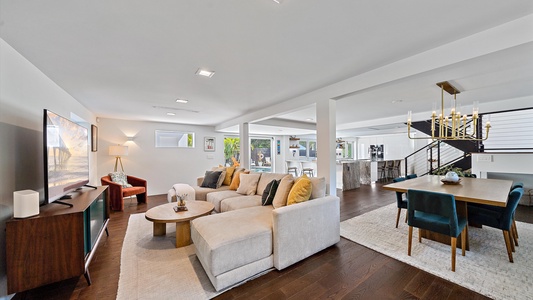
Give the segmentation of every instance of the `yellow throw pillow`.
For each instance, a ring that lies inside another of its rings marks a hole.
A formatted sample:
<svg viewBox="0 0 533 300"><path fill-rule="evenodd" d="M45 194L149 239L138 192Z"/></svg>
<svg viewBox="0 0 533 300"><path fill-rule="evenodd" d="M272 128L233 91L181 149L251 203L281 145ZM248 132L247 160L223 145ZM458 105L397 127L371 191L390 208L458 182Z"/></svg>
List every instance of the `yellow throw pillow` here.
<svg viewBox="0 0 533 300"><path fill-rule="evenodd" d="M225 167L226 173L225 178L223 184L224 185L231 185L232 178L236 167L235 166Z"/></svg>
<svg viewBox="0 0 533 300"><path fill-rule="evenodd" d="M289 193L287 200L287 205L299 203L309 200L312 192L312 186L311 181L305 174L300 177L296 179Z"/></svg>
<svg viewBox="0 0 533 300"><path fill-rule="evenodd" d="M239 171L235 172L235 173L231 182L229 190L237 190L240 184L240 174L249 174L250 172L251 171L246 171L242 170L244 171Z"/></svg>

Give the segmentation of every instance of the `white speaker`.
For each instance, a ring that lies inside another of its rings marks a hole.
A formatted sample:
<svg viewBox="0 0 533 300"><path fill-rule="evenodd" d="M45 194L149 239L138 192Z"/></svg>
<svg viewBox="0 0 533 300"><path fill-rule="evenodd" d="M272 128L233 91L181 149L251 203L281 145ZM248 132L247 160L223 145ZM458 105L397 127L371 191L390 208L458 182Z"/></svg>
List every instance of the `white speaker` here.
<svg viewBox="0 0 533 300"><path fill-rule="evenodd" d="M38 215L39 213L39 193L35 191L31 190L23 190L19 191L14 191L14 218L25 218Z"/></svg>

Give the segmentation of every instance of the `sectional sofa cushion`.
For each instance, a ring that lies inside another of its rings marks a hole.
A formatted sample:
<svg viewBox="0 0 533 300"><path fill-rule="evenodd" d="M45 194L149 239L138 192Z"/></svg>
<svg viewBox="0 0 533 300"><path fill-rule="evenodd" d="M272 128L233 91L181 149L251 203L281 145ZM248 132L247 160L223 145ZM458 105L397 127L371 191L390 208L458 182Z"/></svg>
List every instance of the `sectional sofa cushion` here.
<svg viewBox="0 0 533 300"><path fill-rule="evenodd" d="M217 184L222 173L222 171L206 171L204 177L201 187L212 188L217 188Z"/></svg>
<svg viewBox="0 0 533 300"><path fill-rule="evenodd" d="M208 200L206 198L208 194L215 192L229 190L229 186L224 186L224 185L217 189L207 188L206 188L198 186L193 186L196 196L196 200L200 200L204 201Z"/></svg>
<svg viewBox="0 0 533 300"><path fill-rule="evenodd" d="M240 267L268 257L272 255L273 244L272 231L272 206L258 206L240 210L235 210L220 214L216 214L205 217L198 218L191 221L191 236L195 246L197 255L201 258L203 265L207 272L214 276L216 276Z"/></svg>
<svg viewBox="0 0 533 300"><path fill-rule="evenodd" d="M239 197L234 197L223 200L220 204L220 212L226 212L240 209L250 207L261 206L261 196L257 195L244 196L240 195ZM272 210L272 206L268 206L271 208Z"/></svg>
<svg viewBox="0 0 533 300"><path fill-rule="evenodd" d="M226 190L224 191L218 191L209 193L206 197L206 201L212 203L214 206L214 210L217 212L221 212L220 206L222 201L229 198L243 196L235 191L231 190Z"/></svg>
<svg viewBox="0 0 533 300"><path fill-rule="evenodd" d="M256 194L258 181L259 181L261 174L257 173L252 173L254 174L240 174L240 183L238 188L237 189L237 193L244 195L252 195Z"/></svg>
<svg viewBox="0 0 533 300"><path fill-rule="evenodd" d="M290 205L306 201L310 199L312 188L311 181L305 174L295 180L293 185L289 193L287 200L287 205Z"/></svg>
<svg viewBox="0 0 533 300"><path fill-rule="evenodd" d="M278 208L286 205L288 195L291 189L294 182L294 180L293 176L289 174L282 178L279 185L277 190L272 204L274 208Z"/></svg>

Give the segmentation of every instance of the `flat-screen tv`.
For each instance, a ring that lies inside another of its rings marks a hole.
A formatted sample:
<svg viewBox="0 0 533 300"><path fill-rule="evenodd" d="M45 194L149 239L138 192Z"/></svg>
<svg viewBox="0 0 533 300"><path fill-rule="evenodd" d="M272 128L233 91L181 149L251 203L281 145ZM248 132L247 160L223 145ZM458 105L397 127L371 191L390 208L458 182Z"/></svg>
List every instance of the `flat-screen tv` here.
<svg viewBox="0 0 533 300"><path fill-rule="evenodd" d="M44 160L45 196L45 200L44 204L56 201L62 198L71 198L68 194L85 185L89 182L89 153L88 132L87 128L46 109L44 110L43 135Z"/></svg>

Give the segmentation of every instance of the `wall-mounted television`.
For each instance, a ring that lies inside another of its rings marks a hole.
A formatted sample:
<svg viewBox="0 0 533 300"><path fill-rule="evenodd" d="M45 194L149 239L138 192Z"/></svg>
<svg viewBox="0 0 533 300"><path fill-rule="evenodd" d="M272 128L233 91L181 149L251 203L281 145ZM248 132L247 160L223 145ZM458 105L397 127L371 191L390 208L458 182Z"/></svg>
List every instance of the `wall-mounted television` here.
<svg viewBox="0 0 533 300"><path fill-rule="evenodd" d="M53 202L63 198L71 198L68 194L85 185L89 182L89 154L88 129L85 127L59 115L49 110L44 109L43 134L43 142L44 154L45 204Z"/></svg>

